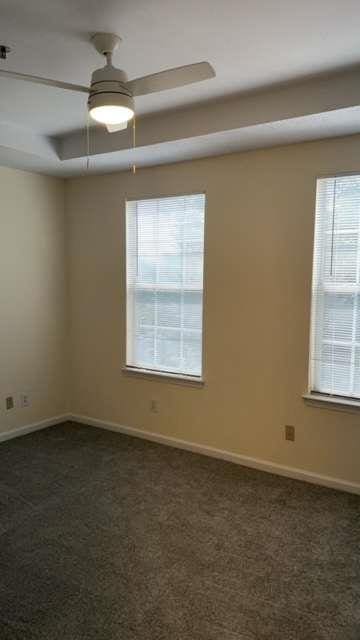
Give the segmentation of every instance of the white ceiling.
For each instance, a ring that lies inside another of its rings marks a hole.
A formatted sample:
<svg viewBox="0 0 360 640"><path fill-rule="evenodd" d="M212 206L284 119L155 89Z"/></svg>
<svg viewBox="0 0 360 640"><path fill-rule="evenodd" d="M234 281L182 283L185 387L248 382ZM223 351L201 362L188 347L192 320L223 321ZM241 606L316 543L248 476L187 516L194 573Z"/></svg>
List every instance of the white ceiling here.
<svg viewBox="0 0 360 640"><path fill-rule="evenodd" d="M360 47L359 38L360 16L358 0L272 0L225 0L221 3L215 0L75 0L0 0L0 43L10 45L14 50L6 61L0 61L0 68L88 85L92 70L102 65L102 60L89 43L89 35L96 31L115 31L124 39L113 62L126 71L130 79L167 68L209 59L218 74L215 79L187 87L140 98L135 102L139 116L177 109L179 115L183 108L214 100L220 101L235 95L323 72L340 70L360 63ZM83 128L86 121L86 96L0 78L0 125L6 125L9 132L19 130L28 130L30 135L59 136ZM22 152L15 143L12 157ZM351 132L360 131L355 120ZM0 145L10 147L0 137ZM2 161L6 163L6 153L1 153ZM192 130L191 139L196 138L197 132ZM34 146L34 156L39 155Z"/></svg>

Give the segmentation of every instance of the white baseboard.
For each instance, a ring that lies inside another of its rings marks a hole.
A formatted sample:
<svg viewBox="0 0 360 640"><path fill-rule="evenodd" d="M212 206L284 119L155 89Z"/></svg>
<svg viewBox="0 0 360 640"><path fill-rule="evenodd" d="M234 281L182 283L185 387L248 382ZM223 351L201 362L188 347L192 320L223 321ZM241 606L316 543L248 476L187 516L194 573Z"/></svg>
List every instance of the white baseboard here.
<svg viewBox="0 0 360 640"><path fill-rule="evenodd" d="M66 421L70 420L70 415L65 414L50 418L34 423L13 429L9 431L4 432L0 432L0 443L4 441L12 439L18 437L52 426L59 424Z"/></svg>
<svg viewBox="0 0 360 640"><path fill-rule="evenodd" d="M269 461L251 457L172 437L161 434L121 425L117 423L92 418L88 416L78 415L74 414L69 417L70 420L83 424L117 432L131 436L140 438L160 443L165 445L187 450L197 453L231 462L237 464L270 473L302 481L356 494L360 494L360 484L347 481L343 479L328 476L301 469L290 467Z"/></svg>

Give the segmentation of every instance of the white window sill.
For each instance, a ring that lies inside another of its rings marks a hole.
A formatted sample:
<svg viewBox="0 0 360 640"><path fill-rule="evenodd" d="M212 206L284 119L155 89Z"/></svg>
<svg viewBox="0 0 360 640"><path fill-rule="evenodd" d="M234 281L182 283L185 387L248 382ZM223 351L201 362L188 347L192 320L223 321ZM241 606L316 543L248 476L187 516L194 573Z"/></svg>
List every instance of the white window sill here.
<svg viewBox="0 0 360 640"><path fill-rule="evenodd" d="M302 396L306 403L319 407L330 409L354 412L360 411L360 400L338 396L332 396L324 394L313 392L315 393L306 393Z"/></svg>
<svg viewBox="0 0 360 640"><path fill-rule="evenodd" d="M172 373L136 368L135 367L123 366L122 370L124 374L140 378L156 381L162 381L170 383L181 384L197 387L204 387L204 382L203 378L181 374Z"/></svg>

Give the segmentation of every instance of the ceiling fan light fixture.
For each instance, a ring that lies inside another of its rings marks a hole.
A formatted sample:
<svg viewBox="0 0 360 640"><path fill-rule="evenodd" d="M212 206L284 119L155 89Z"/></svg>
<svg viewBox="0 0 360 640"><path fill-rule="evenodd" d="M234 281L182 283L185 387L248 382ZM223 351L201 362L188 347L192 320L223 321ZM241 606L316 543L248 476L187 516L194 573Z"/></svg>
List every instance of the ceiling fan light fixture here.
<svg viewBox="0 0 360 640"><path fill-rule="evenodd" d="M91 118L100 123L108 125L113 125L125 123L132 119L134 115L134 102L132 97L119 92L102 92L100 91L89 96L89 113Z"/></svg>
<svg viewBox="0 0 360 640"><path fill-rule="evenodd" d="M91 118L104 125L109 133L120 131L127 128L127 124L135 115L134 97L182 87L186 85L213 78L215 74L213 67L207 62L201 62L165 70L135 79L129 81L126 73L112 64L112 54L122 40L117 34L100 32L93 35L91 41L97 51L106 58L106 64L92 73L90 86L80 85L7 70L0 69L0 78L3 77L87 94L88 98L88 111ZM5 45L0 45L0 57L5 58L10 49Z"/></svg>

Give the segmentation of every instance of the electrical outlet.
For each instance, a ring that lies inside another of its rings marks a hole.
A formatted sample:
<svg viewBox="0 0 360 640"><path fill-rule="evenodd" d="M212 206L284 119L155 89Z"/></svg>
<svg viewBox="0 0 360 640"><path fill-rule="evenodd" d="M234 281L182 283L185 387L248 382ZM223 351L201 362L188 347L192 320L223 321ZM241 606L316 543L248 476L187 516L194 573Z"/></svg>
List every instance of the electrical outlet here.
<svg viewBox="0 0 360 640"><path fill-rule="evenodd" d="M150 405L150 411L153 413L158 413L159 411L159 405L157 400L152 399Z"/></svg>
<svg viewBox="0 0 360 640"><path fill-rule="evenodd" d="M288 441L295 441L295 427L291 425L285 425L285 439Z"/></svg>
<svg viewBox="0 0 360 640"><path fill-rule="evenodd" d="M19 400L20 398L20 407L23 408L28 408L30 405L30 397L28 393L20 393Z"/></svg>
<svg viewBox="0 0 360 640"><path fill-rule="evenodd" d="M5 400L5 404L7 412L8 411L14 409L14 397L12 396L7 396Z"/></svg>

